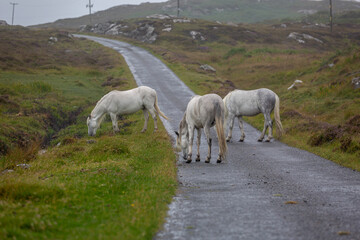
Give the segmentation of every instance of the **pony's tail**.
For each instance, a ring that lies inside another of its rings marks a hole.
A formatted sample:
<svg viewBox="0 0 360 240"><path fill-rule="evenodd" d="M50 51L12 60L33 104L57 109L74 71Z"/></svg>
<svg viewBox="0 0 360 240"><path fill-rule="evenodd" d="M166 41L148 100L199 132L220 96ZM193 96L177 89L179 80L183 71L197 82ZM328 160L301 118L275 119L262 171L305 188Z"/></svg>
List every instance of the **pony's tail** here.
<svg viewBox="0 0 360 240"><path fill-rule="evenodd" d="M275 104L274 115L275 121L277 128L277 132L279 139L285 132L282 125L280 118L280 102L279 97L275 94L276 101Z"/></svg>
<svg viewBox="0 0 360 240"><path fill-rule="evenodd" d="M158 104L158 101L156 93L155 96L155 101L154 106L158 114L164 118L164 119L169 120L169 119L164 113L160 111Z"/></svg>
<svg viewBox="0 0 360 240"><path fill-rule="evenodd" d="M225 159L227 151L227 146L224 128L224 112L225 110L219 106L216 112L215 119L216 126L216 130L218 138L219 143L220 155L224 157Z"/></svg>

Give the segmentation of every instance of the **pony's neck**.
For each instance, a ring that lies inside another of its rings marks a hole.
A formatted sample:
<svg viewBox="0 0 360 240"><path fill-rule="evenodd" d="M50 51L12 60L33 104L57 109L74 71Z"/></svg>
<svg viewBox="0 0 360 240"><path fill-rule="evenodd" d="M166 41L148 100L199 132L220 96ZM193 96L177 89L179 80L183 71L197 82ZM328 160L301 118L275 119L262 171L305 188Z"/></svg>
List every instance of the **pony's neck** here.
<svg viewBox="0 0 360 240"><path fill-rule="evenodd" d="M93 110L92 110L91 114L91 118L96 119L94 120L98 120L102 118L106 113L105 109L98 104L98 106L97 104Z"/></svg>

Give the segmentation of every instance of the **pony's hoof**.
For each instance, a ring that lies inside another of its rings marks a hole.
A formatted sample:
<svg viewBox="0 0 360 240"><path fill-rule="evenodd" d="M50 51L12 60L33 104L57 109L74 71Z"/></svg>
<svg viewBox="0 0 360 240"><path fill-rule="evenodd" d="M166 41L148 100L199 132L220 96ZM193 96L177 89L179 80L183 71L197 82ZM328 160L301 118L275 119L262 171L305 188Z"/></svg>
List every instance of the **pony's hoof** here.
<svg viewBox="0 0 360 240"><path fill-rule="evenodd" d="M141 134L142 133L146 132L146 129L144 130L145 129L141 130Z"/></svg>
<svg viewBox="0 0 360 240"><path fill-rule="evenodd" d="M196 162L200 162L200 157L197 157L196 160Z"/></svg>
<svg viewBox="0 0 360 240"><path fill-rule="evenodd" d="M261 142L263 141L263 139L259 139L256 141Z"/></svg>
<svg viewBox="0 0 360 240"><path fill-rule="evenodd" d="M221 163L223 161L221 159L217 159L217 163Z"/></svg>
<svg viewBox="0 0 360 240"><path fill-rule="evenodd" d="M230 139L226 139L226 142L230 142Z"/></svg>
<svg viewBox="0 0 360 240"><path fill-rule="evenodd" d="M189 159L185 162L189 164L190 162L191 164L191 161L193 160Z"/></svg>
<svg viewBox="0 0 360 240"><path fill-rule="evenodd" d="M205 160L205 163L210 163L210 158L209 158Z"/></svg>
<svg viewBox="0 0 360 240"><path fill-rule="evenodd" d="M239 139L239 142L243 142L245 140L243 139Z"/></svg>
<svg viewBox="0 0 360 240"><path fill-rule="evenodd" d="M270 142L270 139L266 139L265 142Z"/></svg>

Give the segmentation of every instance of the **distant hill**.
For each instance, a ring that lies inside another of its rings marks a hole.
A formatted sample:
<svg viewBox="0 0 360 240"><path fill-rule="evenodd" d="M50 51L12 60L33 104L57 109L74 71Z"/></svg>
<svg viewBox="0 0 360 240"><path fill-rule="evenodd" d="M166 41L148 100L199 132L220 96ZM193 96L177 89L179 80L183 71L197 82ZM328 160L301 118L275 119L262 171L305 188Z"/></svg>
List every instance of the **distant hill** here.
<svg viewBox="0 0 360 240"><path fill-rule="evenodd" d="M224 0L220 1L216 0L180 0L181 17L197 18L206 20L226 22L249 23L260 22L277 19L294 18L299 18L319 12L328 11L329 5L329 1L290 0ZM140 18L155 14L160 14L177 15L177 0L171 0L161 3L143 3L139 5L121 5L102 11L97 12L92 15L92 24L135 18ZM50 28L76 29L83 25L88 25L90 22L89 15L76 18L61 19L51 23L38 25L35 27ZM353 10L360 9L360 2L350 1L333 0L333 6L334 12L338 12L346 10Z"/></svg>

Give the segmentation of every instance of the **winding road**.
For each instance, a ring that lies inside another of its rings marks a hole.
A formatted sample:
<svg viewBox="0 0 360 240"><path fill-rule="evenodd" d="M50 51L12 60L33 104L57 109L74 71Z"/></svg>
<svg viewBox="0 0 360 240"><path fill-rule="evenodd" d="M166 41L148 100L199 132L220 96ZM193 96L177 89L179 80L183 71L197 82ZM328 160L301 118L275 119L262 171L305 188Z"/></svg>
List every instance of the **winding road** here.
<svg viewBox="0 0 360 240"><path fill-rule="evenodd" d="M241 137L238 128L234 126L233 141L228 144L228 152L227 163L215 164L218 150L216 136L213 131L213 155L210 164L204 163L207 148L206 141L202 138L201 162L184 163L181 156L178 161L178 170L179 190L169 207L168 217L163 228L154 238L159 240L176 239L217 239L287 239L360 239L360 173L340 166L332 162L305 151L290 147L280 142L262 143L256 142L260 132L245 123L246 138L244 143L235 142ZM75 35L79 37L85 37L114 49L123 55L133 74L138 85L147 85L157 90L160 109L173 120L163 122L170 135L175 140L174 130L178 130L178 125L188 102L194 94L172 71L159 60L143 49L119 41L89 36Z"/></svg>

